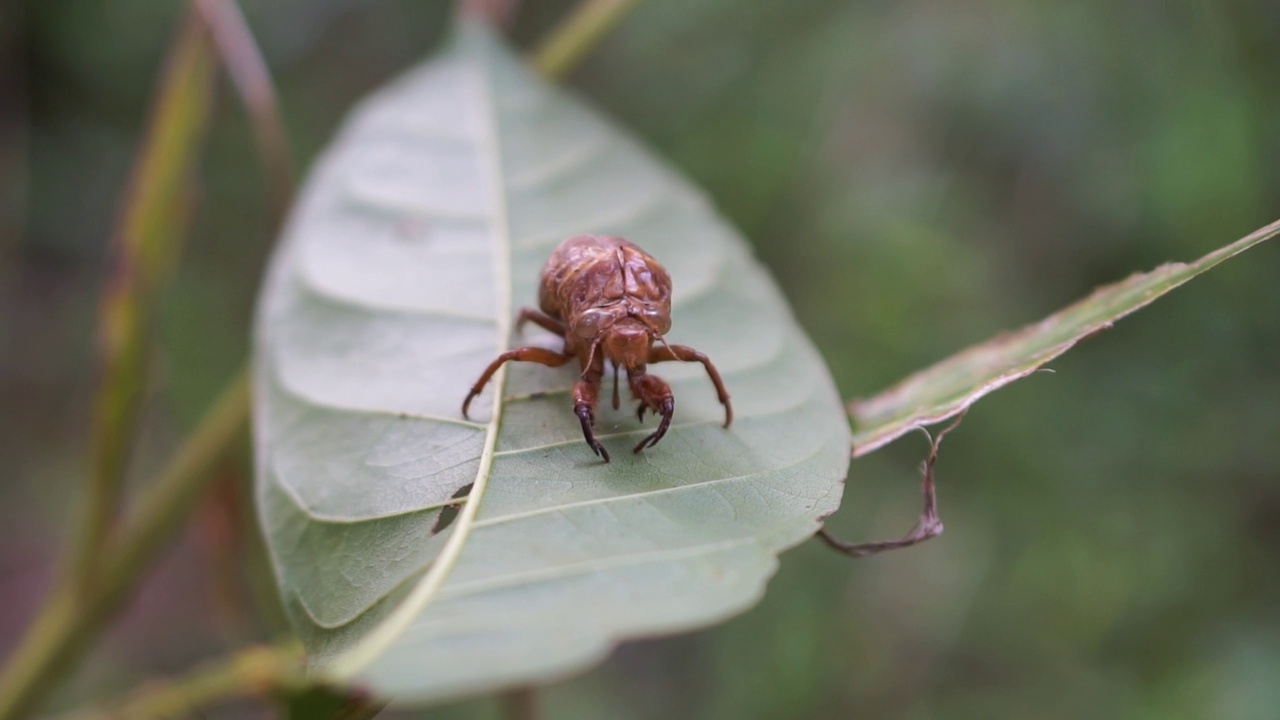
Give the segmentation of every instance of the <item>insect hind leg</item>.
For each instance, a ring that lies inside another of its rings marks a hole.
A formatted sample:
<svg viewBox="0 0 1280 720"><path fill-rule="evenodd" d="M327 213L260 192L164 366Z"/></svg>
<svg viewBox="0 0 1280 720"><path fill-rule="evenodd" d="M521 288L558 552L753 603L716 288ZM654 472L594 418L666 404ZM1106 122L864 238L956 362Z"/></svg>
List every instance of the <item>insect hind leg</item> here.
<svg viewBox="0 0 1280 720"><path fill-rule="evenodd" d="M563 338L566 333L566 328L563 322L552 317L546 314L528 307L523 307L517 317L516 330L518 333L523 331L523 327L527 322L531 322Z"/></svg>
<svg viewBox="0 0 1280 720"><path fill-rule="evenodd" d="M733 413L730 396L716 367L705 354L691 347L680 345L666 345L664 342L663 346L654 346L650 351L648 362L653 363L663 362L676 360L686 362L698 362L702 364L707 374L715 387L719 402L724 406L725 414L724 428L728 428L732 424Z"/></svg>

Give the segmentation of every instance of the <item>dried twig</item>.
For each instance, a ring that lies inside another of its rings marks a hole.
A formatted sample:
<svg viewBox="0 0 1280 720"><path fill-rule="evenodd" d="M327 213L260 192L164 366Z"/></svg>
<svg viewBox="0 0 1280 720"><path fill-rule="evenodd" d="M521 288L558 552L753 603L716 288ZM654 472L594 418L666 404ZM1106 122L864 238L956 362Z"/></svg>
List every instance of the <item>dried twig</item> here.
<svg viewBox="0 0 1280 720"><path fill-rule="evenodd" d="M934 438L922 427L921 431L929 438L930 450L928 457L921 464L923 507L921 515L915 528L901 539L859 543L850 543L834 537L823 527L815 535L834 550L854 558L866 557L883 552L912 546L942 534L944 527L938 516L935 481L935 469L940 442L962 422L966 411L962 411L953 421Z"/></svg>

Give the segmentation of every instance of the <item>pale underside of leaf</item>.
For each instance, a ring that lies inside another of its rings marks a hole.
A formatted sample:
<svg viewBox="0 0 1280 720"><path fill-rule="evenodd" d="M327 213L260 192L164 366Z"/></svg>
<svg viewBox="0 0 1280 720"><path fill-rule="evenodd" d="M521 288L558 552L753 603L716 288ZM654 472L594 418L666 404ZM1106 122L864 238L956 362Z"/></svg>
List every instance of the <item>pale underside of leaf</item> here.
<svg viewBox="0 0 1280 720"><path fill-rule="evenodd" d="M257 327L255 429L259 509L285 602L317 672L400 701L430 700L562 676L598 659L623 638L695 628L746 608L758 599L781 551L807 538L838 505L849 456L849 427L831 379L775 288L741 241L694 188L572 98L539 82L481 28L462 27L447 51L363 102L313 171L265 282ZM540 266L560 239L588 232L624 235L665 263L675 281L672 341L696 346L713 357L733 394L736 418L730 430L701 366L670 363L651 368L673 385L677 404L672 432L656 447L636 456L629 449L654 427L637 421L632 404L597 411L597 432L615 460L605 466L586 448L568 398L574 371L512 364L461 417L460 400L490 360L515 342L558 348L559 340L541 332L512 338L510 324L520 305L533 305ZM455 519L441 532L442 507L466 499Z"/></svg>
<svg viewBox="0 0 1280 720"><path fill-rule="evenodd" d="M978 344L909 377L884 392L849 404L849 411L855 417L854 457L865 455L916 429L939 423L958 415L986 394L1033 373L1074 346L1079 341L1108 328L1115 322L1222 262L1280 234L1280 220L1262 228L1191 263L1171 263L1094 291L1091 295L1037 323Z"/></svg>

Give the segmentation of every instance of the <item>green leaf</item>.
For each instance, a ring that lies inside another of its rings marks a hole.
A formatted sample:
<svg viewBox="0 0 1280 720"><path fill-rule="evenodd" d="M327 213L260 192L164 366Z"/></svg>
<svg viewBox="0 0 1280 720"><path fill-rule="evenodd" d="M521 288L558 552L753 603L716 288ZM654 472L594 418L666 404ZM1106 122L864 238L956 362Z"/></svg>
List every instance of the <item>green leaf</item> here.
<svg viewBox="0 0 1280 720"><path fill-rule="evenodd" d="M424 701L558 678L600 660L622 639L696 628L738 613L758 600L781 552L810 536L838 505L851 447L848 421L830 377L766 273L698 191L576 100L542 83L482 29L463 25L444 53L364 101L313 171L266 279L257 322L255 412L258 503L285 604L319 674L400 701ZM540 266L561 238L587 232L620 234L634 240L665 264L675 282L672 341L699 347L717 363L734 398L736 420L730 429L702 367L671 362L654 368L674 386L678 405L672 430L659 445L636 456L629 449L654 427L637 421L633 407L598 409L597 429L615 460L603 465L585 445L567 395L574 371L512 363L472 405L473 422L461 418L460 402L488 362L514 342L556 346L545 332L513 339L511 322L520 305L533 305ZM442 508L469 487L466 503L442 532Z"/></svg>
<svg viewBox="0 0 1280 720"><path fill-rule="evenodd" d="M855 418L854 457L866 455L914 429L938 423L958 415L983 396L1032 373L1089 336L1110 328L1115 321L1149 304L1161 296L1220 263L1280 234L1279 220L1209 254L1192 263L1169 263L1147 273L1135 274L1122 281L1096 290L1085 298L1039 322L972 347L911 376L872 398L850 402L849 410Z"/></svg>

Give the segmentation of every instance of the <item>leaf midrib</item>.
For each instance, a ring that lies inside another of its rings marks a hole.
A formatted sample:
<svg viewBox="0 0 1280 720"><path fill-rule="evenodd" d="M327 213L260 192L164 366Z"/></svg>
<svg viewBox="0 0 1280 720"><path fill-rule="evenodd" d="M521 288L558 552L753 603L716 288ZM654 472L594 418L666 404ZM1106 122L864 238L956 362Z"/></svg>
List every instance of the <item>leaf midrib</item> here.
<svg viewBox="0 0 1280 720"><path fill-rule="evenodd" d="M328 666L326 673L335 678L348 678L360 672L385 652L432 602L457 562L473 527L494 460L502 416L502 409L507 371L505 364L492 379L493 389L491 415L476 477L466 502L452 525L450 537L426 573L399 606L353 647ZM489 189L494 202L492 221L494 233L494 276L496 288L497 338L498 354L508 350L512 310L510 269L512 246L507 208L508 199L502 176L501 140L491 75L486 62L471 62L478 86L477 101L483 105L481 115L486 121L485 131L481 137L481 152L487 154ZM456 29L466 43L465 35L476 30L463 24Z"/></svg>

